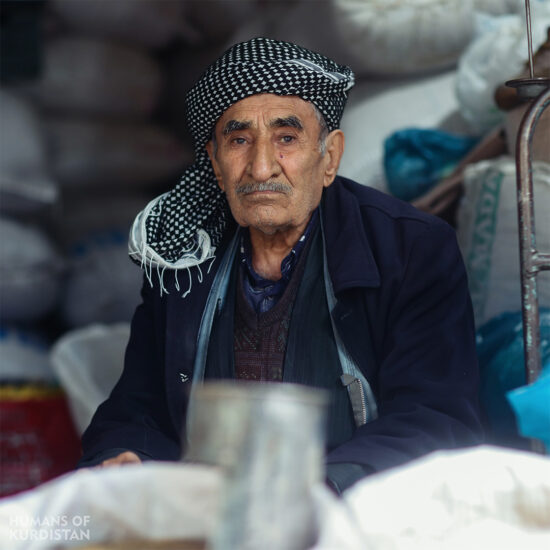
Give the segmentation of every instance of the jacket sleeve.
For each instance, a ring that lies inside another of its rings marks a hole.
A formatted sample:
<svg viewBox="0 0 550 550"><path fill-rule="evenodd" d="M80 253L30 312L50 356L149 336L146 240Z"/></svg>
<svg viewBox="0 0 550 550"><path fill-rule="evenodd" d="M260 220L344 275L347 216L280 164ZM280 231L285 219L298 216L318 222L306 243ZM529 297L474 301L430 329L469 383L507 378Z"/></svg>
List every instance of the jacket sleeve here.
<svg viewBox="0 0 550 550"><path fill-rule="evenodd" d="M78 466L92 466L125 450L133 451L143 459L174 460L180 458L180 439L174 428L168 408L165 384L163 327L157 326L163 317L158 314L164 303L155 289L150 287L148 282L144 281L142 292L143 301L137 308L132 320L130 337L126 352L123 373L107 400L99 407L82 438L83 455Z"/></svg>
<svg viewBox="0 0 550 550"><path fill-rule="evenodd" d="M479 444L483 438L478 407L478 369L475 345L475 331L465 269L457 244L454 230L446 224L434 222L417 235L406 258L402 277L384 290L386 297L379 298L378 318L370 318L370 327L378 364L373 387L377 398L378 418L356 430L353 438L332 451L327 458L328 463L354 463L363 465L366 471L377 471L400 464L434 450Z"/></svg>

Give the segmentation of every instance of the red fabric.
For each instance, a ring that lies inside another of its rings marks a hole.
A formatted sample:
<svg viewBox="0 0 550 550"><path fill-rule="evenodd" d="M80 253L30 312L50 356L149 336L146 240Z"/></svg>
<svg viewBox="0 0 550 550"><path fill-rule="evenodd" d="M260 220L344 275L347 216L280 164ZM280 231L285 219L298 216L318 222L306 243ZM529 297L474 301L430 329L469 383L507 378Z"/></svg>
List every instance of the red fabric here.
<svg viewBox="0 0 550 550"><path fill-rule="evenodd" d="M73 469L80 456L80 441L73 424L64 395L59 394L26 399L3 400L0 404L0 495L5 496L28 489Z"/></svg>

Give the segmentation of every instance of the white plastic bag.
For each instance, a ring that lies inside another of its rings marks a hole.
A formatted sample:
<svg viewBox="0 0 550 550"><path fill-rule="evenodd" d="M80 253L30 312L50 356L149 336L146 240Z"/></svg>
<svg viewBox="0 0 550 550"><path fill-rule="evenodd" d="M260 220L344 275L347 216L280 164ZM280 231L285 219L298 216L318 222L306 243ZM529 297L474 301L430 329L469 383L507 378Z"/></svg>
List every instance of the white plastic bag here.
<svg viewBox="0 0 550 550"><path fill-rule="evenodd" d="M0 134L0 208L2 212L14 214L32 212L44 207L53 205L58 199L58 187L48 175L44 142L38 118L31 105L15 95L0 89L0 120L3 128Z"/></svg>
<svg viewBox="0 0 550 550"><path fill-rule="evenodd" d="M62 271L64 267L62 260L54 248L48 237L39 230L8 219L0 218L0 319L7 321L28 321L37 319L49 313L58 303L60 290Z"/></svg>
<svg viewBox="0 0 550 550"><path fill-rule="evenodd" d="M515 161L508 156L494 160L481 162L467 167L464 174L464 196L457 213L457 235L466 266L476 322L478 327L500 313L507 311L518 311L521 307L521 289L520 282ZM534 166L534 198L537 248L542 252L550 251L550 163L536 162ZM539 306L550 306L550 277L548 272L540 272L537 278Z"/></svg>
<svg viewBox="0 0 550 550"><path fill-rule="evenodd" d="M87 428L98 406L106 400L123 371L124 354L129 338L130 326L126 323L111 325L93 325L66 333L55 343L50 354L51 365L68 398L73 419L80 434Z"/></svg>
<svg viewBox="0 0 550 550"><path fill-rule="evenodd" d="M528 56L525 20L523 14L495 17L488 26L488 30L475 39L460 58L457 72L456 91L462 114L479 134L485 133L504 120L504 113L499 110L494 100L494 94L497 87L506 81L515 78L521 71ZM550 24L550 2L532 2L532 22L533 52L546 40L546 29Z"/></svg>

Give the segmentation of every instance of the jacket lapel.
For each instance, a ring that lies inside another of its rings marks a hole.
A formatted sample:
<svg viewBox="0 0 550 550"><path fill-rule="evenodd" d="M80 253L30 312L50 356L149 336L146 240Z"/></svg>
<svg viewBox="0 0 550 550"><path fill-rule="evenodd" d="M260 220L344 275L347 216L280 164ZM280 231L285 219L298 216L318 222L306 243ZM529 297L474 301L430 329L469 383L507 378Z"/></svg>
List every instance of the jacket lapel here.
<svg viewBox="0 0 550 550"><path fill-rule="evenodd" d="M380 283L380 276L372 250L363 229L364 225L361 212L356 199L345 187L345 180L338 178L333 185L325 190L322 203L322 212L325 231L325 243L329 270L331 277L335 294L347 289L357 287L378 287Z"/></svg>
<svg viewBox="0 0 550 550"><path fill-rule="evenodd" d="M360 209L355 198L346 188L344 179L338 178L335 185L326 189L323 199L322 210L325 232L325 242L328 266L335 296L337 300L332 315L341 339L357 365L369 379L377 371L370 331L364 328L370 326L366 309L365 290L379 287L381 282L379 272L372 250L363 230L364 224Z"/></svg>

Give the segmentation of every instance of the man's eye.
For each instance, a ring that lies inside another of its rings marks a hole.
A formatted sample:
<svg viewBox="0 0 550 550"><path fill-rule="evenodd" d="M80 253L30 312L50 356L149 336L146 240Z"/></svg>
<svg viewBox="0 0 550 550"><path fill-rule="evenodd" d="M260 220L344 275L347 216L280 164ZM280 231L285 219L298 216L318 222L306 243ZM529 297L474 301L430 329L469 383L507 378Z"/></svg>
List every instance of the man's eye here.
<svg viewBox="0 0 550 550"><path fill-rule="evenodd" d="M245 144L246 142L245 138L239 137L237 137L232 140L232 143L239 145Z"/></svg>
<svg viewBox="0 0 550 550"><path fill-rule="evenodd" d="M288 135L286 135L282 137L281 140L283 143L290 143L295 140L294 136Z"/></svg>

